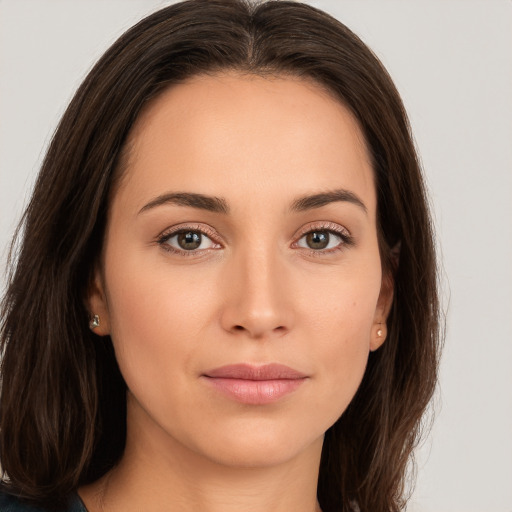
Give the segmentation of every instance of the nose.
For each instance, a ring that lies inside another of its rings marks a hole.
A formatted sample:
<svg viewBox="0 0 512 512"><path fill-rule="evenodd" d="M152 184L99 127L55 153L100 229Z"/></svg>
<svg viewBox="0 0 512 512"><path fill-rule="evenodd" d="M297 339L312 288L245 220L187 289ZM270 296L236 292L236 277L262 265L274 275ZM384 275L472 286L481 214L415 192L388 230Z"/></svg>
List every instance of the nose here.
<svg viewBox="0 0 512 512"><path fill-rule="evenodd" d="M263 339L282 336L289 332L293 325L293 319L292 296L289 284L285 265L279 261L279 256L270 250L260 248L254 251L245 251L229 263L224 282L224 298L221 316L221 322L223 329L233 334L245 335L250 338Z"/></svg>

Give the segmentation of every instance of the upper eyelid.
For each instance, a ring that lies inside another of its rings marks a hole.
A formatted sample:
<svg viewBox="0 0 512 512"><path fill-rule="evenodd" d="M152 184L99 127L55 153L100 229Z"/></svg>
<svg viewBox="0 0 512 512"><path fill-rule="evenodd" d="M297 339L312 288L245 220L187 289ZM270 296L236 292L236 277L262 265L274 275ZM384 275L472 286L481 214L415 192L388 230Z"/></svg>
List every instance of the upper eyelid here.
<svg viewBox="0 0 512 512"><path fill-rule="evenodd" d="M316 230L321 231L331 231L340 235L351 236L350 231L345 227L337 223L330 221L316 221L302 227L298 229L293 237L301 237L311 232Z"/></svg>
<svg viewBox="0 0 512 512"><path fill-rule="evenodd" d="M207 225L203 224L199 224L193 223L190 224L184 223L169 227L164 230L159 234L157 238L160 239L165 237L169 238L183 231L197 231L211 238L217 239L222 238L215 229Z"/></svg>
<svg viewBox="0 0 512 512"><path fill-rule="evenodd" d="M183 230L198 231L207 235L211 235L222 238L218 233L218 231L212 227L206 224L192 223L181 223L175 226L171 226L162 231L159 236L170 236ZM301 236L315 230L315 229L320 230L339 232L350 235L350 231L345 227L331 221L316 221L303 226L296 230L293 236Z"/></svg>

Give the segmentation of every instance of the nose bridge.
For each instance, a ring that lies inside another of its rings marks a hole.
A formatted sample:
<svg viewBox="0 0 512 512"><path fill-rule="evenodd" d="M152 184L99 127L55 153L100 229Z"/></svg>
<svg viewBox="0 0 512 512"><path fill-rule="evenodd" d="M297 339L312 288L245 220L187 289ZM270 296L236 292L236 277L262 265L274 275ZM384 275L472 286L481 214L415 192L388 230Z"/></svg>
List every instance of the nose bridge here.
<svg viewBox="0 0 512 512"><path fill-rule="evenodd" d="M291 310L287 294L286 273L277 249L266 243L249 244L237 251L234 255L228 272L231 292L225 305L224 318L224 327L231 331L243 331L254 337L260 337L274 333L282 333L291 328Z"/></svg>
<svg viewBox="0 0 512 512"><path fill-rule="evenodd" d="M264 246L259 246L243 257L241 262L242 270L242 274L245 274L244 279L247 289L246 299L248 304L253 304L254 309L273 309L272 307L277 300L277 258L273 251Z"/></svg>

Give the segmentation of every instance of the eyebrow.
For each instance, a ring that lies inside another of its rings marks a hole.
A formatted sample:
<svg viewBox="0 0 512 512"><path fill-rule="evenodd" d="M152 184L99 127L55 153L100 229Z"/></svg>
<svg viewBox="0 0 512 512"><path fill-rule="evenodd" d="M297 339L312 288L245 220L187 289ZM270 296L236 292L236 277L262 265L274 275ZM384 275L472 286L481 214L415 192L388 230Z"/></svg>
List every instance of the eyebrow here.
<svg viewBox="0 0 512 512"><path fill-rule="evenodd" d="M334 202L349 202L361 208L367 214L367 209L363 201L353 192L343 189L338 189L331 191L311 195L307 195L294 200L291 206L291 210L294 211L300 212L322 207Z"/></svg>
<svg viewBox="0 0 512 512"><path fill-rule="evenodd" d="M170 204L195 208L216 213L229 214L229 207L226 200L222 198L195 193L183 192L178 193L169 193L156 197L140 209L139 214L147 211L162 205ZM291 211L300 212L306 211L322 207L334 202L348 202L354 204L359 207L367 214L367 208L363 202L357 195L350 191L343 189L339 189L331 191L299 197L292 202L291 207Z"/></svg>
<svg viewBox="0 0 512 512"><path fill-rule="evenodd" d="M229 208L225 199L201 194L180 192L181 193L169 193L159 196L143 206L139 212L140 214L156 207L167 204L171 204L181 206L185 206L200 209L216 213L221 213L225 214L229 213Z"/></svg>

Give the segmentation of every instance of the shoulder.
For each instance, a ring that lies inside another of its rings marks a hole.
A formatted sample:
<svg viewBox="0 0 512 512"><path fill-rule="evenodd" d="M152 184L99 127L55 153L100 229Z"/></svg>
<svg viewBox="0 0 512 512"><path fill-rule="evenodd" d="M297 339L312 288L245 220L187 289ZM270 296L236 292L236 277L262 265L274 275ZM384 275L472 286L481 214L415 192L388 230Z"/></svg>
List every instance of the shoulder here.
<svg viewBox="0 0 512 512"><path fill-rule="evenodd" d="M44 512L41 510L25 504L21 502L14 496L0 492L0 512Z"/></svg>
<svg viewBox="0 0 512 512"><path fill-rule="evenodd" d="M50 512L45 509L30 505L27 504L21 501L15 496L6 493L0 490L0 512ZM87 512L85 507L77 495L73 495L70 500L69 506L64 510L59 512Z"/></svg>

